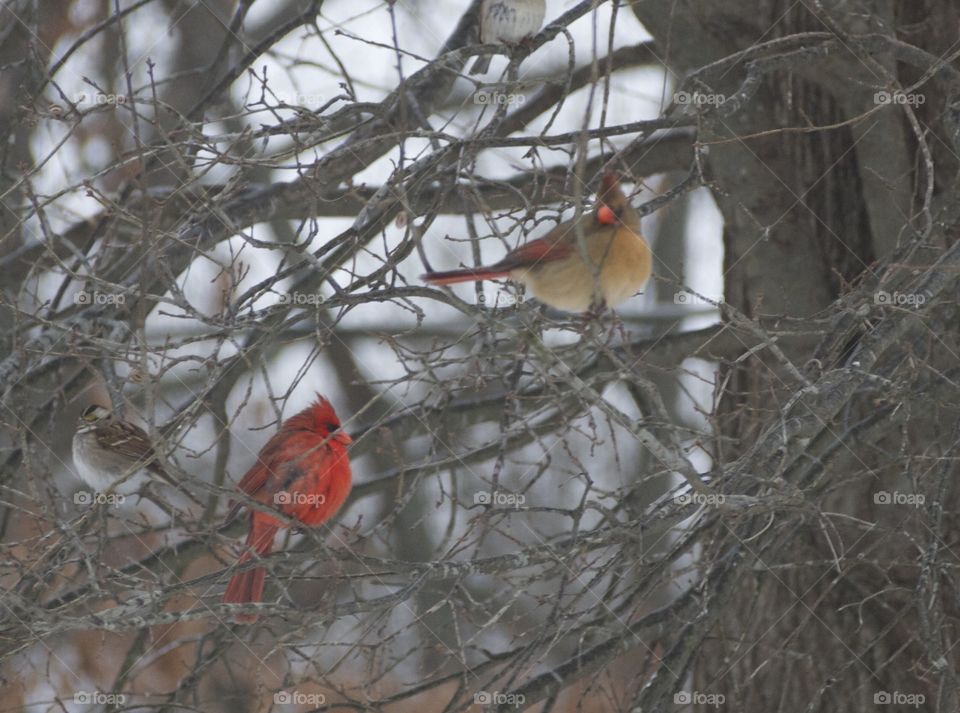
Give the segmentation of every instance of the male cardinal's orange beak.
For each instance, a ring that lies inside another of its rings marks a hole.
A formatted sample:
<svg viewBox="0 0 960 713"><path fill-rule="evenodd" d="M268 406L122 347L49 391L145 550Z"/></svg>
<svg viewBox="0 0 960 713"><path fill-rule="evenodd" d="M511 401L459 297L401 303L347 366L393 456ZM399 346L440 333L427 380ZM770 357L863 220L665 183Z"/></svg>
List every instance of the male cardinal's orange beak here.
<svg viewBox="0 0 960 713"><path fill-rule="evenodd" d="M345 446L350 445L353 441L351 437L343 430L337 430L332 436L333 439L338 442Z"/></svg>

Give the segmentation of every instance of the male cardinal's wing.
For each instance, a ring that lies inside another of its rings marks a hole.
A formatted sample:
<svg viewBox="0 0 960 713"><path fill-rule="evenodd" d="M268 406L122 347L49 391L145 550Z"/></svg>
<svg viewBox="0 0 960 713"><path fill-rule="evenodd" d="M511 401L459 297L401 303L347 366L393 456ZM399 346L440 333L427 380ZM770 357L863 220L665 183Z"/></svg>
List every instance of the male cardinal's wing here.
<svg viewBox="0 0 960 713"><path fill-rule="evenodd" d="M237 489L249 496L255 496L265 485L269 476L269 469L264 461L262 453L258 458L257 462L249 469L237 485Z"/></svg>
<svg viewBox="0 0 960 713"><path fill-rule="evenodd" d="M268 469L261 459L263 455L262 451L256 463L249 469L237 485L238 490L251 497L255 497L258 492L263 488L266 483L268 475ZM230 508L226 517L219 527L220 530L228 527L238 516L247 503L241 501L231 501Z"/></svg>
<svg viewBox="0 0 960 713"><path fill-rule="evenodd" d="M252 498L264 488L270 476L271 465L278 462L277 456L282 449L285 441L285 435L282 430L274 434L259 452L255 463L246 473L237 485L239 490Z"/></svg>

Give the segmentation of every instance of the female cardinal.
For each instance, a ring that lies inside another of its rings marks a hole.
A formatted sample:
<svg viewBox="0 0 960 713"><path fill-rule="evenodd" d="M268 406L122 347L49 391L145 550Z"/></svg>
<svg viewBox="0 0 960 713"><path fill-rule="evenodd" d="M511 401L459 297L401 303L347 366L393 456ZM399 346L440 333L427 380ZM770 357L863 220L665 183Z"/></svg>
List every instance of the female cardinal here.
<svg viewBox="0 0 960 713"><path fill-rule="evenodd" d="M585 311L602 301L606 306L615 307L633 295L645 284L651 273L651 253L640 233L640 217L622 191L615 175L609 173L604 175L596 207L579 218L559 225L543 237L526 243L513 250L498 262L490 266L424 274L423 279L432 284L447 285L461 282L508 278L526 284L539 300L553 307L568 311ZM584 246L589 262L583 259L578 237L581 233L584 239Z"/></svg>
<svg viewBox="0 0 960 713"><path fill-rule="evenodd" d="M483 0L480 11L480 38L483 43L504 43L515 44L538 31L545 16L545 0ZM491 56L483 56L476 59L470 71L471 76L487 72L491 61Z"/></svg>
<svg viewBox="0 0 960 713"><path fill-rule="evenodd" d="M318 394L313 405L288 419L260 451L256 463L239 482L238 488L253 499L309 526L317 526L330 519L342 505L351 488L351 473L346 447L353 441L341 428L341 424L331 404ZM271 551L275 534L287 525L261 510L251 510L246 549L239 559L241 565ZM223 599L224 603L249 603L262 601L266 572L261 566L235 574L228 584ZM239 614L233 618L238 622L254 622L257 616ZM243 505L234 506L234 513Z"/></svg>

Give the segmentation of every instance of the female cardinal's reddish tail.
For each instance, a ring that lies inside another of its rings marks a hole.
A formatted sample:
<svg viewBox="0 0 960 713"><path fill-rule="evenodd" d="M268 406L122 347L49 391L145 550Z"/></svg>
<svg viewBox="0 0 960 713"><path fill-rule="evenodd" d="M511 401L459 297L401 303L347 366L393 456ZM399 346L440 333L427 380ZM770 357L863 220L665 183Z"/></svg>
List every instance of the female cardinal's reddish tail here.
<svg viewBox="0 0 960 713"><path fill-rule="evenodd" d="M464 269L441 272L428 272L421 277L430 284L441 285L446 285L472 281L486 280L504 278L510 276L510 271L502 270L481 270Z"/></svg>
<svg viewBox="0 0 960 713"><path fill-rule="evenodd" d="M256 464L247 472L238 485L242 492L261 503L309 526L318 526L333 517L345 500L351 487L351 473L346 448L352 441L341 429L339 420L329 401L319 396L315 404L285 421L279 430L260 451ZM285 523L260 510L250 510L250 526L245 549L238 562L242 564L270 553L277 532ZM250 603L262 601L266 572L261 566L234 575L228 585L223 599L224 603ZM233 618L238 622L251 622L257 620L257 615L239 614Z"/></svg>
<svg viewBox="0 0 960 713"><path fill-rule="evenodd" d="M492 265L469 269L426 273L422 278L432 284L447 285L461 282L505 278L524 283L540 301L559 309L570 311L584 311L599 303L615 307L636 293L650 277L652 263L650 250L640 233L640 217L621 190L616 175L609 173L603 177L596 207L576 220L558 225L545 236L523 244ZM583 237L586 259L579 243L579 236Z"/></svg>

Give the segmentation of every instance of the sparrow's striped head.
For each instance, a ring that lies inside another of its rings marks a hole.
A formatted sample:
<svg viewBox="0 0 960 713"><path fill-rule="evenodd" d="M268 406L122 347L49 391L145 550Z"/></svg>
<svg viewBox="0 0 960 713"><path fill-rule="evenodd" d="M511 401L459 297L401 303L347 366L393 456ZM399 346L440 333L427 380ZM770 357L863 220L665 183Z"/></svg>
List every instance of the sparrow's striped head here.
<svg viewBox="0 0 960 713"><path fill-rule="evenodd" d="M110 409L98 404L92 404L84 409L78 421L78 431L88 431L93 429L103 422L111 418L112 413Z"/></svg>

